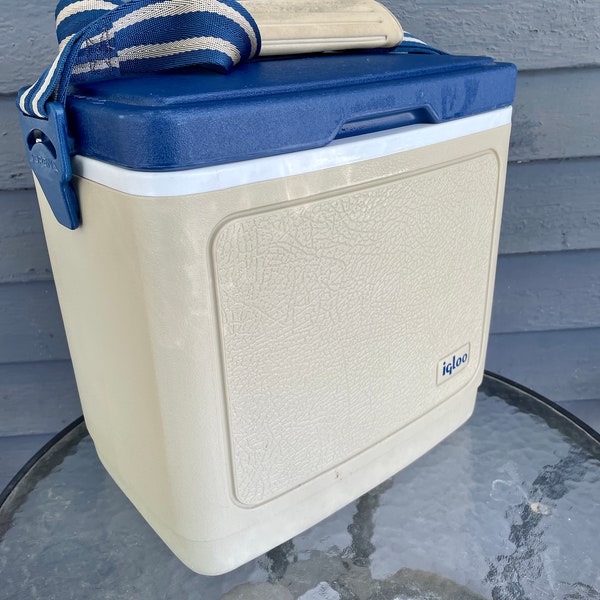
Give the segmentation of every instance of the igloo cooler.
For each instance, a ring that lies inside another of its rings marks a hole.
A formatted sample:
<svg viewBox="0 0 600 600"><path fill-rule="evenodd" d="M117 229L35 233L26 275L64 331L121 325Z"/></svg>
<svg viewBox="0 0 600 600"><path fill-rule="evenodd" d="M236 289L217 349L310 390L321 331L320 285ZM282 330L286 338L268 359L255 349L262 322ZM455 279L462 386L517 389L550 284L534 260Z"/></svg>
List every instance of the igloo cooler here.
<svg viewBox="0 0 600 600"><path fill-rule="evenodd" d="M248 62L227 76L197 69L78 85L67 99L67 118L75 146L74 186L81 210L81 226L72 231L58 223L40 188L38 193L50 255L87 426L104 467L167 545L192 569L209 575L228 571L296 535L372 488L430 449L470 417L483 372L490 316L516 68L481 57L357 52Z"/></svg>

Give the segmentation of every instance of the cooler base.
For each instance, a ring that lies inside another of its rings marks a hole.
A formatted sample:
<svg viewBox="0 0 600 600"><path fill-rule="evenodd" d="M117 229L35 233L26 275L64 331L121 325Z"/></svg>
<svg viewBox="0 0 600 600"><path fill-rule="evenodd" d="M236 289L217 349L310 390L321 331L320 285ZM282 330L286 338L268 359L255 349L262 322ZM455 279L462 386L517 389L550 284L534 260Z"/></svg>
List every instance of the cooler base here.
<svg viewBox="0 0 600 600"><path fill-rule="evenodd" d="M104 467L136 508L175 555L195 573L214 576L229 572L294 537L348 504L348 498L356 499L398 472L427 452L463 424L472 415L477 391L483 376L482 370L465 388L423 416L393 435L321 476L311 482L311 489L319 490L303 498L300 502L286 494L268 503L252 508L243 508L233 502L221 512L220 517L225 523L232 518L239 522L246 520L249 525L226 537L214 539L196 540L185 536L186 523L180 523L177 529L149 510L145 498L139 496L122 481L116 468L105 458L101 444L96 444L96 450ZM200 485L200 482L190 482L189 486Z"/></svg>

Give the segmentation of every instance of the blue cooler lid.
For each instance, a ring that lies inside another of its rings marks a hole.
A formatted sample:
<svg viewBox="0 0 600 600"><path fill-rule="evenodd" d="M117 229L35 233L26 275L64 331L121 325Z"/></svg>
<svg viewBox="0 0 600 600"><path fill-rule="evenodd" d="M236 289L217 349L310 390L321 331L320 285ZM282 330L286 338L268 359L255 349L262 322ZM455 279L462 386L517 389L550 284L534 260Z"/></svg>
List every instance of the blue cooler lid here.
<svg viewBox="0 0 600 600"><path fill-rule="evenodd" d="M68 129L75 139L75 153L127 168L148 171L177 170L237 161L323 146L337 138L417 123L437 123L509 106L514 99L516 76L515 65L494 62L491 58L385 52L362 52L261 60L245 63L226 75L197 68L83 84L73 87L67 102Z"/></svg>

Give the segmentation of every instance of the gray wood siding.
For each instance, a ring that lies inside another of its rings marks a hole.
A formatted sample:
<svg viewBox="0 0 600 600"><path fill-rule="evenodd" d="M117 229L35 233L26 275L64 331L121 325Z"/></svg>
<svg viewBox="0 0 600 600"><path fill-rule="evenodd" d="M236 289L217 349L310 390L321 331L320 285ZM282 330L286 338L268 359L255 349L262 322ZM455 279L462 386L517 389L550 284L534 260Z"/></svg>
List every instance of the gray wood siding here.
<svg viewBox="0 0 600 600"><path fill-rule="evenodd" d="M584 329L590 327L600 327L600 250L500 256L498 263L494 306L491 329L493 333L506 333L544 331L555 329Z"/></svg>
<svg viewBox="0 0 600 600"><path fill-rule="evenodd" d="M439 47L458 54L485 54L516 63L520 70L516 97L492 328L486 368L517 380L559 402L600 429L600 118L597 107L600 94L600 0L489 1L383 0L399 17L406 29ZM14 102L18 88L35 80L55 54L56 44L53 27L55 0L4 0L0 32L0 110L0 487L38 447L81 412L30 174L25 161Z"/></svg>
<svg viewBox="0 0 600 600"><path fill-rule="evenodd" d="M493 371L500 373L537 391L555 401L574 403L580 400L600 400L598 383L600 379L600 327L576 330L553 330L523 333L497 334L492 335L488 349L487 366Z"/></svg>
<svg viewBox="0 0 600 600"><path fill-rule="evenodd" d="M502 2L492 2L488 0L383 0L383 4L389 7L398 17L406 30L451 53L462 54L470 53L487 55L517 64L520 70L547 69L600 65L600 13L597 0L506 0Z"/></svg>
<svg viewBox="0 0 600 600"><path fill-rule="evenodd" d="M34 281L27 283L5 284L0 285L0 328L4 342L0 345L0 364L4 363L68 359L69 355L54 284L52 281Z"/></svg>
<svg viewBox="0 0 600 600"><path fill-rule="evenodd" d="M397 15L407 30L428 40L449 52L483 54L516 63L520 69L542 69L600 64L600 19L597 0L549 0L492 2L488 0L465 0L448 2L443 0L382 0ZM12 93L39 76L56 52L56 39L54 31L54 16L55 0L2 0L3 19L0 23L0 55L10 57L0 68L0 94Z"/></svg>
<svg viewBox="0 0 600 600"><path fill-rule="evenodd" d="M527 72L521 72L518 78L509 159L513 161L571 158L578 157L600 156L600 120L598 116L598 99L600 95L600 68L593 67L574 70L564 69Z"/></svg>
<svg viewBox="0 0 600 600"><path fill-rule="evenodd" d="M499 253L504 254L574 250L584 250L598 248L600 244L600 158L584 158L509 164L508 171Z"/></svg>
<svg viewBox="0 0 600 600"><path fill-rule="evenodd" d="M0 398L2 402L2 416L10 415L10 419L6 418L0 419L0 437L4 436L42 434L52 434L62 429L81 414L81 410L72 367L70 360L55 361L13 363L0 365Z"/></svg>
<svg viewBox="0 0 600 600"><path fill-rule="evenodd" d="M51 268L41 223L37 201L33 189L24 191L0 192L0 284L33 281L47 281L52 279Z"/></svg>

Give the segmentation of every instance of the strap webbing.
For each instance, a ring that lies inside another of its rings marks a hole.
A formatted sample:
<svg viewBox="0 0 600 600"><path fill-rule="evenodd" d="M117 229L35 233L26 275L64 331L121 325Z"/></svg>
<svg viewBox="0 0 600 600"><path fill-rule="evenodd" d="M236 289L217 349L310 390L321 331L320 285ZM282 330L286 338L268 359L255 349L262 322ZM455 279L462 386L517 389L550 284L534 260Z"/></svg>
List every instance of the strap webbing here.
<svg viewBox="0 0 600 600"><path fill-rule="evenodd" d="M35 84L19 92L18 105L23 114L47 118L46 101L64 103L70 82L115 78L125 73L150 72L192 65L199 65L216 70L227 71L240 62L253 58L260 51L260 35L254 19L236 0L89 0L60 0L56 10L56 25L59 44L59 55Z"/></svg>
<svg viewBox="0 0 600 600"><path fill-rule="evenodd" d="M70 83L114 78L123 74L150 72L195 65L226 72L239 63L257 56L260 51L260 34L255 21L249 12L235 0L60 0L55 13L59 52L58 56L35 84L19 92L18 105L23 114L40 118L48 118L46 103L53 101L64 104ZM429 53L443 54L406 32L403 42L391 52Z"/></svg>

